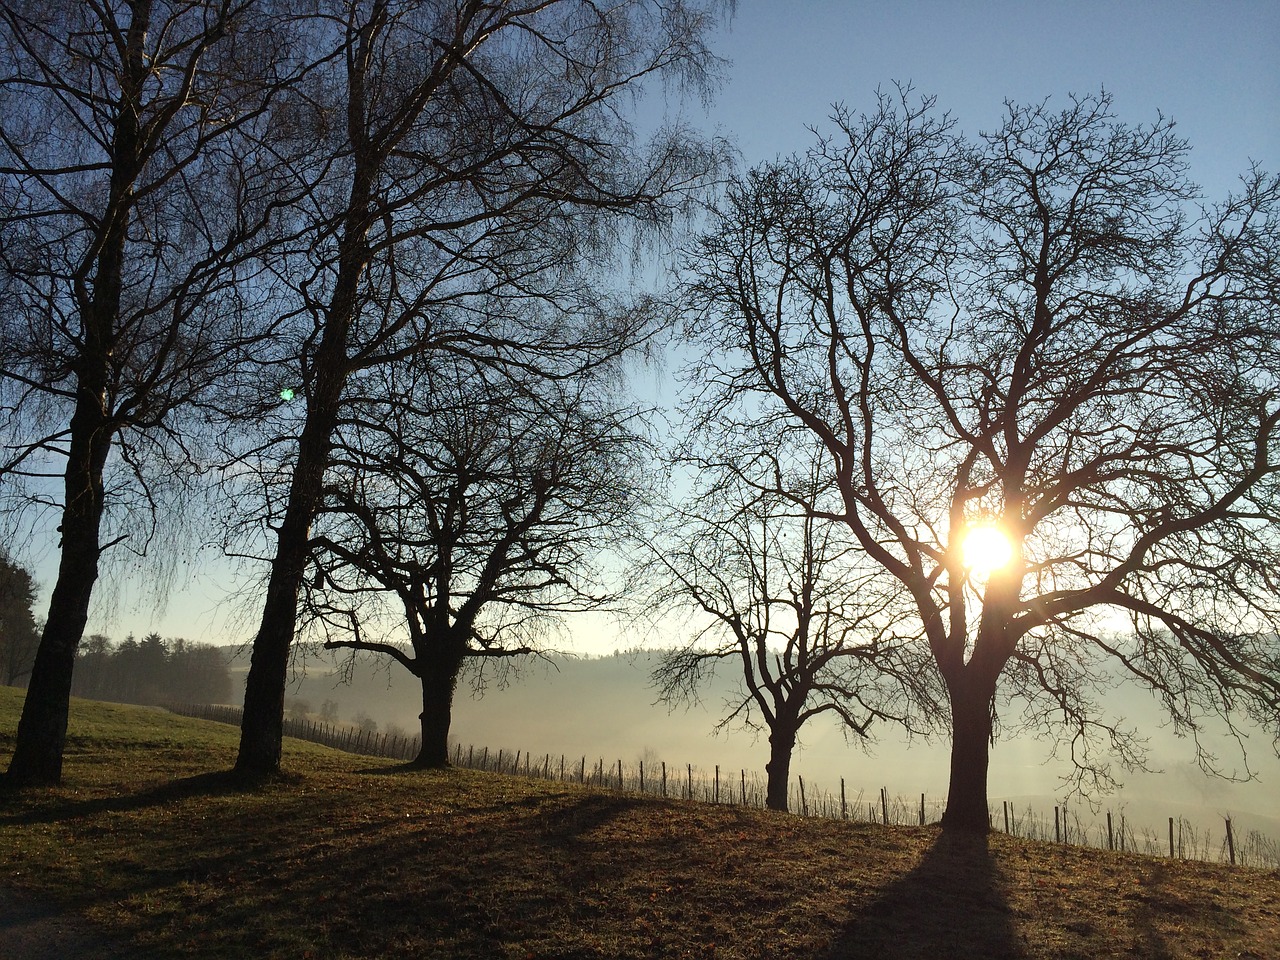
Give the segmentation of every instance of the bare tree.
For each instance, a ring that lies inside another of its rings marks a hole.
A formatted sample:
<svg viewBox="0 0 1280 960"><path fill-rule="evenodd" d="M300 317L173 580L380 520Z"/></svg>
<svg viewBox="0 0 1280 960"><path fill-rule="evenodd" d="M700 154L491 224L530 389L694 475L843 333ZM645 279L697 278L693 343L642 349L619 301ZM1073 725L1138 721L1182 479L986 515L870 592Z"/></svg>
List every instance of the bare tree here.
<svg viewBox="0 0 1280 960"><path fill-rule="evenodd" d="M152 542L162 482L182 483L191 475L195 412L229 368L255 317L239 298L237 285L253 274L253 242L269 219L278 184L264 189L263 153L244 146L261 128L284 69L286 46L253 0L154 0L100 4L53 0L41 4L0 2L0 252L6 307L0 319L0 471L10 495L28 494L59 514L60 564L8 774L11 783L56 782L60 777L72 673L103 551L119 543L141 556Z"/></svg>
<svg viewBox="0 0 1280 960"><path fill-rule="evenodd" d="M428 370L398 370L354 417L345 417L337 430L323 507L312 542L314 573L304 592L304 616L325 640L325 646L386 654L418 677L422 688L421 747L416 766L446 767L452 699L466 662L525 656L544 648L547 629L572 612L599 609L615 599L602 574L600 556L635 515L646 444L629 423L635 415L616 407L595 381L538 381L522 388L478 377L470 366L432 363Z"/></svg>
<svg viewBox="0 0 1280 960"><path fill-rule="evenodd" d="M825 446L843 504L822 515L845 522L859 544L909 595L949 695L952 754L945 828L987 830L987 763L1000 705L1010 696L1025 704L1025 721L1068 742L1080 790L1112 785L1102 746L1128 765L1142 761L1141 742L1098 708L1100 694L1122 672L1155 691L1178 729L1194 734L1207 714L1280 732L1280 623L1275 574L1280 556L1280 319L1280 180L1253 169L1238 194L1200 209L1186 173L1187 147L1165 119L1135 127L1117 121L1107 96L1073 97L1063 110L1010 105L1003 126L971 143L956 136L949 120L903 92L866 117L836 110L836 131L802 157L757 169L735 183L704 243L689 292L691 337L715 351L698 369L706 407L736 409L743 420L800 424ZM969 530L995 526L1008 547L1005 563L976 568L961 552ZM1227 773L1197 737L1197 756L1204 768Z"/></svg>
<svg viewBox="0 0 1280 960"><path fill-rule="evenodd" d="M889 720L912 730L932 723L930 708L941 699L925 669L928 651L918 633L914 640L895 633L904 621L904 605L894 583L864 557L841 522L830 519L831 499L839 494L822 471L821 455L790 464L775 449L734 459L680 458L697 473L685 503L660 524L663 536L647 544L649 577L658 584L651 607L665 618L677 615L696 625L685 646L664 654L652 676L665 700L691 698L722 661L736 662L744 685L719 726L739 721L750 728L768 731L766 805L772 809L787 810L791 756L804 723L816 716L831 712L861 741L875 720Z"/></svg>
<svg viewBox="0 0 1280 960"><path fill-rule="evenodd" d="M645 82L665 80L704 91L714 64L703 43L714 20L704 4L625 0L605 8L583 0L507 4L460 0L348 2L322 2L317 22L334 32L332 70L318 76L310 100L322 108L307 113L316 142L316 162L298 173L312 185L307 204L294 208L299 222L310 225L310 243L276 270L290 297L293 338L281 340L276 377L300 407L293 440L277 446L290 486L270 524L274 544L264 604L247 682L238 771L254 777L278 770L287 664L297 625L298 599L311 549L310 526L321 503L333 439L347 401L347 387L360 373L425 352L462 355L536 379L560 368L586 336L604 345L617 337L610 319L628 312L592 307L601 286L583 278L603 271L626 227L663 229L705 183L719 162L718 149L678 129L661 130L645 148L639 145L626 113ZM557 318L596 315L595 330L583 325L563 344Z"/></svg>

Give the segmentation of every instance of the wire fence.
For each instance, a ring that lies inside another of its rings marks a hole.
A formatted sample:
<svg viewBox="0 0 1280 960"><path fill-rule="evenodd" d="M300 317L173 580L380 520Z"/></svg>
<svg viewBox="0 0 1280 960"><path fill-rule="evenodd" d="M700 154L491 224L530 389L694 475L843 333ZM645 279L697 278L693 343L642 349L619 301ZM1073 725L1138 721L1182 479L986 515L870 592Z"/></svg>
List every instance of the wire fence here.
<svg viewBox="0 0 1280 960"><path fill-rule="evenodd" d="M988 810L991 827L1016 837L1151 855L1270 869L1280 868L1280 843L1255 829L1239 835L1228 817L1220 834L1177 815L1158 828L1132 823L1123 811L1100 816L1061 804L1050 813L1002 801ZM766 782L757 772L741 769L703 768L694 764L670 765L661 760L642 759L630 764L598 757L539 754L455 743L450 753L454 766L481 771L576 783L584 787L719 804L758 808L766 807ZM838 792L796 776L788 789L788 810L796 815L890 825L927 825L940 820L946 801L926 795L891 795L886 787L870 793L863 789L852 791L840 777ZM283 734L356 754L408 761L418 756L420 738L295 717L285 717ZM167 704L166 709L181 715L235 725L241 724L242 709L231 705Z"/></svg>
<svg viewBox="0 0 1280 960"><path fill-rule="evenodd" d="M420 744L418 737L378 734L376 730L349 725L330 723L303 718L285 716L283 724L283 734L287 736L320 744L355 754L406 760L411 760L418 754ZM212 704L168 703L162 706L174 714L239 726L242 721L242 707Z"/></svg>

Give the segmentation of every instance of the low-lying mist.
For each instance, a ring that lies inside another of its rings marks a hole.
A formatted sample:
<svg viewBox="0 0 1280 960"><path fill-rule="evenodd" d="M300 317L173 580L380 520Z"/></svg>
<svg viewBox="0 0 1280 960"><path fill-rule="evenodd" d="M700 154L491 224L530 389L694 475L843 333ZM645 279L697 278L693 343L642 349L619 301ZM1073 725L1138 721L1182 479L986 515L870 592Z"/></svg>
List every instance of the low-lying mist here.
<svg viewBox="0 0 1280 960"><path fill-rule="evenodd" d="M709 775L718 764L724 777L736 781L742 769L761 778L768 755L767 734L734 726L716 731L737 684L727 669L706 686L698 703L662 704L648 678L657 654L640 652L601 657L532 659L515 668L462 678L455 698L451 742L464 748L516 751L570 764L634 765L642 759L651 771L662 761L683 772L688 764ZM1111 705L1149 739L1149 772L1121 772L1123 790L1097 799L1099 817L1108 810L1155 830L1174 816L1221 835L1224 816L1231 816L1237 832L1255 830L1280 839L1280 763L1260 733L1246 742L1255 780L1240 784L1206 776L1194 765L1194 744L1169 730L1152 696L1135 686L1120 686ZM878 798L881 787L916 804L924 793L932 819L946 795L950 744L907 739L898 729L882 725L865 744L848 738L836 721L818 716L803 728L792 766L792 780L803 776L809 795L838 794L842 777L851 803L861 792L863 803ZM397 665L371 660L355 661L348 679L335 661L313 657L297 670L288 690L288 710L341 723L377 723L379 731L415 736L422 702L418 681ZM1050 758L1053 744L1031 738L998 740L991 753L989 797L996 809L1006 799L1024 815L1028 808L1052 824L1054 805L1068 798L1061 777L1070 770L1067 760ZM1072 815L1093 823L1093 813L1085 799L1071 798ZM1218 756L1228 764L1239 750L1224 734ZM244 657L231 661L236 692L243 690Z"/></svg>

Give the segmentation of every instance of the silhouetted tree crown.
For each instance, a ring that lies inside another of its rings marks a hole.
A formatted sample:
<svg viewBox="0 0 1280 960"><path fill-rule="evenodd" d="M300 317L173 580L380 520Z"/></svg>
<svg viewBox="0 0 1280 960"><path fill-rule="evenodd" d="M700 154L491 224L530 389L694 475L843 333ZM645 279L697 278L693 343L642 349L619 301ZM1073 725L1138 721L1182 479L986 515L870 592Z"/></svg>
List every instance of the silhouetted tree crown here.
<svg viewBox="0 0 1280 960"><path fill-rule="evenodd" d="M1280 617L1274 573L1280 560L1280 271L1280 179L1254 168L1232 196L1206 205L1187 173L1188 146L1165 117L1141 126L1120 122L1108 96L1070 97L1064 106L1010 104L1002 126L971 140L958 136L952 119L903 90L862 116L838 107L833 130L803 155L756 168L733 181L692 263L687 337L704 355L690 371L705 434L736 418L744 445L752 432L800 429L820 442L841 504L829 513L910 597L931 656L949 694L953 753L946 825L985 831L987 750L1000 725L1022 724L1065 740L1084 789L1111 785L1106 749L1127 763L1141 763L1140 740L1098 709L1099 696L1118 670L1154 690L1178 728L1195 735L1207 714L1280 733ZM968 528L995 523L1010 541L1012 559L989 575L967 568L960 548ZM1220 770L1212 743L1195 740L1203 767Z"/></svg>
<svg viewBox="0 0 1280 960"><path fill-rule="evenodd" d="M250 777L275 772L279 762L285 678L304 576L312 551L308 532L320 506L336 433L371 381L417 356L470 367L474 377L519 381L567 378L646 337L657 312L646 298L622 294L613 274L624 240L663 237L709 187L724 158L723 146L670 123L642 141L629 112L646 85L666 83L672 92L705 94L718 64L704 45L720 3L625 0L605 8L580 0L514 5L462 0L378 0L372 3L325 0L304 21L316 39L316 69L295 100L292 130L315 145L311 156L294 168L307 196L288 210L299 239L274 261L270 302L283 322L273 348L246 378L244 411L261 414L263 433L233 451L269 498L254 520L270 528L270 570L248 678L238 771ZM277 390L294 398L292 406L276 403Z"/></svg>
<svg viewBox="0 0 1280 960"><path fill-rule="evenodd" d="M805 722L819 714L832 713L843 722L846 734L864 743L877 721L897 722L910 730L933 727L941 696L922 642L909 643L900 631L917 629L898 584L864 555L842 522L829 516L840 496L812 442L790 435L748 450L718 441L734 435L731 422L723 434L671 457L672 468L690 481L687 495L664 511L645 541L644 579L654 585L644 598L662 629L672 619L688 625L683 645L664 654L652 675L661 697L670 701L694 697L722 662L741 678L741 696L726 703L721 728L736 722L768 734L766 803L770 808L787 810L791 757Z"/></svg>
<svg viewBox="0 0 1280 960"><path fill-rule="evenodd" d="M407 366L360 401L361 415L343 421L337 434L323 504L312 539L314 575L304 582L304 622L328 647L370 651L391 657L420 679L423 697L421 766L446 764L451 701L464 665L484 663L537 653L567 616L616 603L621 580L604 575L602 557L633 524L645 487L642 468L647 452L640 414L613 398L611 365L561 378L532 378L521 384L480 376L468 365L433 363Z"/></svg>
<svg viewBox="0 0 1280 960"><path fill-rule="evenodd" d="M296 185L272 174L289 155L282 140L263 145L270 104L295 72L285 6L251 0L145 1L104 4L51 0L42 3L0 2L0 289L6 306L0 317L0 490L8 510L25 510L34 528L57 526L59 565L8 772L12 782L49 783L59 780L72 675L103 553L114 546L140 557L173 545L172 527L192 514L165 508L189 493L203 466L200 423L248 344L260 339L272 317L249 305L244 293L262 274L261 253L278 204L286 203ZM170 536L155 535L167 519Z"/></svg>

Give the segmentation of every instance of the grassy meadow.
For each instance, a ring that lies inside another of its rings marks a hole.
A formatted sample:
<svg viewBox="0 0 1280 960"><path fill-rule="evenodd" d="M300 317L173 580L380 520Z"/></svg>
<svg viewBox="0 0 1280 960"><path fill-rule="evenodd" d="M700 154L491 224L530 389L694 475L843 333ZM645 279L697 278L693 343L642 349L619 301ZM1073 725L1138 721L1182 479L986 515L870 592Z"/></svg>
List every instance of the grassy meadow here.
<svg viewBox="0 0 1280 960"><path fill-rule="evenodd" d="M373 958L876 958L1280 958L1280 873L1103 851L1006 837L944 839L935 828L885 827L614 793L541 780L463 770L419 772L293 740L286 741L284 776L262 787L239 789L225 774L234 760L238 730L148 709L73 701L63 787L0 794L0 887L21 902L54 905L107 951L138 958L296 958L306 960ZM0 687L0 760L8 763L22 692Z"/></svg>

